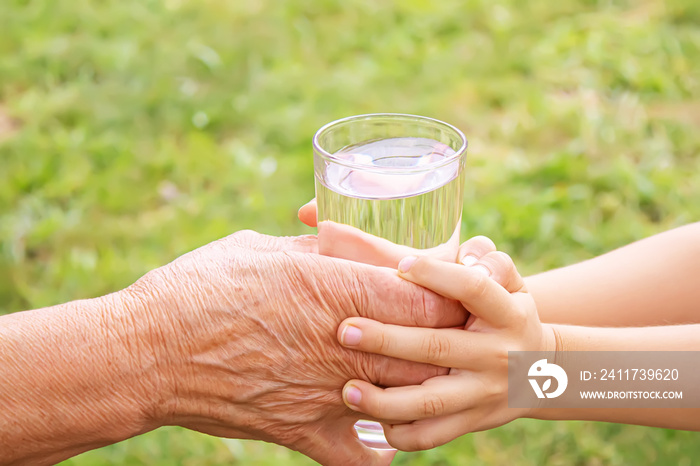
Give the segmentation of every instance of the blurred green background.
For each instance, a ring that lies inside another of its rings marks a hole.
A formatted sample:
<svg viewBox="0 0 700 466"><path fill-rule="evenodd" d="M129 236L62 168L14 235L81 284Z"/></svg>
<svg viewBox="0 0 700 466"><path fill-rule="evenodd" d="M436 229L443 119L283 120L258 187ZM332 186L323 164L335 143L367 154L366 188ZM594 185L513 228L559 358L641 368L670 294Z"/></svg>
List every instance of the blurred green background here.
<svg viewBox="0 0 700 466"><path fill-rule="evenodd" d="M296 221L296 208L313 196L311 136L324 123L348 115L373 112L404 112L437 117L461 127L470 141L462 238L484 233L515 258L522 272L531 273L581 260L645 236L700 219L700 3L696 0L533 0L527 1L315 0L282 2L267 0L114 0L65 2L4 0L0 5L0 312L9 312L103 294L130 284L146 271L200 245L245 227L282 236L313 232ZM398 455L399 465L547 465L697 464L700 453L698 434L618 425L519 421L490 432L473 434L433 451ZM75 458L65 465L133 465L313 464L299 455L278 447L252 442L224 441L170 427Z"/></svg>

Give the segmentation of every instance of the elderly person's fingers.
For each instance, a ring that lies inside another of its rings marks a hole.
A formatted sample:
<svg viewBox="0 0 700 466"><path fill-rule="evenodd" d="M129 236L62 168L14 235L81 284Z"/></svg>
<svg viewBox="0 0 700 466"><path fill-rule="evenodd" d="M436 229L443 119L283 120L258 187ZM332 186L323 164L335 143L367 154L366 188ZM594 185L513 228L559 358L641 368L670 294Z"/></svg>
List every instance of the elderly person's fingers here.
<svg viewBox="0 0 700 466"><path fill-rule="evenodd" d="M389 466L397 452L389 450L374 450L362 444L357 437L352 424L342 423L334 429L326 424L322 430L311 434L319 437L313 439L314 447L308 452L303 452L321 464L327 466L345 466L352 465Z"/></svg>
<svg viewBox="0 0 700 466"><path fill-rule="evenodd" d="M296 450L312 458L321 464L331 466L361 465L386 466L390 465L396 452L391 450L375 451L363 445L358 439L353 427L354 422L360 417L354 414L340 418L333 423L323 422L319 425L312 425L308 426L298 425L274 441ZM210 424L203 425L200 420L197 424L183 426L214 436L227 438L246 439L261 439L257 436L225 426ZM279 439L288 439L285 442Z"/></svg>
<svg viewBox="0 0 700 466"><path fill-rule="evenodd" d="M468 266L475 264L479 259L489 253L497 250L496 246L492 240L484 236L475 236L463 243L460 247L458 253L458 262Z"/></svg>
<svg viewBox="0 0 700 466"><path fill-rule="evenodd" d="M356 316L364 317L386 323L406 326L439 328L459 326L464 326L468 316L467 310L458 302L453 299L447 299L432 291L402 279L390 270L357 263L343 263L342 272L354 277L354 281L346 281L344 289L352 295ZM319 262L331 261L339 266L341 261L321 256L315 256ZM466 271L472 269L454 263L448 264Z"/></svg>
<svg viewBox="0 0 700 466"><path fill-rule="evenodd" d="M396 453L392 450L373 450L362 444L357 437L353 427L354 419L345 418L334 424L325 423L313 431L309 429L302 433L303 438L295 441L291 446L325 466L347 466L351 465L384 466L390 465Z"/></svg>
<svg viewBox="0 0 700 466"><path fill-rule="evenodd" d="M509 292L489 277L489 270L481 266L466 267L458 264L439 261L429 257L408 256L400 262L398 270L401 277L434 291L439 294L448 298L460 301L469 312L497 327L506 327L514 320L520 317L518 308L513 305Z"/></svg>
<svg viewBox="0 0 700 466"><path fill-rule="evenodd" d="M317 227L317 208L316 199L314 198L306 204L299 209L298 213L298 217L302 222L308 226L313 227Z"/></svg>
<svg viewBox="0 0 700 466"><path fill-rule="evenodd" d="M360 365L357 369L357 373L364 374L371 383L381 386L388 387L395 387L420 384L427 379L442 375L446 375L450 372L448 368L442 367L379 355L365 354L355 352Z"/></svg>

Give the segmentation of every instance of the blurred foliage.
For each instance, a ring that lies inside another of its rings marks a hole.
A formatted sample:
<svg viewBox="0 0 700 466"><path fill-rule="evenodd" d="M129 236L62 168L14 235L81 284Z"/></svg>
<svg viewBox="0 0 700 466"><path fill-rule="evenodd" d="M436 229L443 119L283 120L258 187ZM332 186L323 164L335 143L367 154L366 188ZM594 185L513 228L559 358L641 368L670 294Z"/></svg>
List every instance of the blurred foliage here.
<svg viewBox="0 0 700 466"><path fill-rule="evenodd" d="M103 0L66 2L3 0L0 11L0 312L9 312L107 293L128 285L146 271L204 243L246 227L274 235L311 232L296 221L296 208L313 195L311 136L324 123L348 115L373 112L400 112L429 115L463 128L470 141L462 237L485 233L515 258L522 272L531 273L584 259L629 242L700 218L700 3L696 0L562 0L500 1L252 0ZM398 465L552 465L693 464L700 455L697 434L609 424L519 421L490 432L473 434L429 452L398 455ZM67 465L105 465L312 464L294 452L254 442L228 442L170 427L66 461Z"/></svg>

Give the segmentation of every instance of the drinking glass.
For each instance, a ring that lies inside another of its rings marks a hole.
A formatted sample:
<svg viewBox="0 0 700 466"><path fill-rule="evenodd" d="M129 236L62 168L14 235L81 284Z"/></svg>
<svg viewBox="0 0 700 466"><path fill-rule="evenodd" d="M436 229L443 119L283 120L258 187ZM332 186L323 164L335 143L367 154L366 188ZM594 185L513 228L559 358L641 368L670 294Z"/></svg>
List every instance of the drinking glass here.
<svg viewBox="0 0 700 466"><path fill-rule="evenodd" d="M365 232L445 260L455 261L459 246L467 141L463 133L452 125L428 117L399 114L370 114L349 117L329 123L317 132L313 140L316 196L318 222L331 221L356 227ZM372 448L389 449L380 424L369 421L358 421L355 426L360 440Z"/></svg>

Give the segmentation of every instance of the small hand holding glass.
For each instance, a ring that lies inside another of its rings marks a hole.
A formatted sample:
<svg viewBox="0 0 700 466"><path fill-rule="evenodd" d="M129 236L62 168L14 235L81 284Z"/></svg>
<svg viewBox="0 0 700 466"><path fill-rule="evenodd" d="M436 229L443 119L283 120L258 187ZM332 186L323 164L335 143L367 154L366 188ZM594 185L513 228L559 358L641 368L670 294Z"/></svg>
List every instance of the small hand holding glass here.
<svg viewBox="0 0 700 466"><path fill-rule="evenodd" d="M446 443L464 434L496 427L528 415L527 410L508 407L508 351L549 351L555 349L554 333L550 327L540 322L534 300L528 293L524 282L507 253L496 251L491 240L477 236L461 246L459 256L460 264L444 262L428 257L407 256L398 264L399 276L461 303L470 315L464 328L433 329L385 324L370 319L355 317L344 320L338 330L339 341L347 348L450 368L449 374L433 377L420 385L382 388L361 380L351 380L343 388L343 398L347 406L383 422L387 441L398 450L411 451L429 449Z"/></svg>

